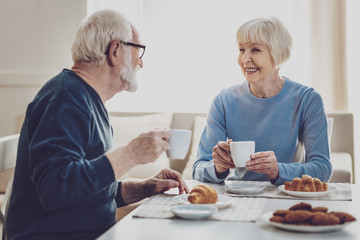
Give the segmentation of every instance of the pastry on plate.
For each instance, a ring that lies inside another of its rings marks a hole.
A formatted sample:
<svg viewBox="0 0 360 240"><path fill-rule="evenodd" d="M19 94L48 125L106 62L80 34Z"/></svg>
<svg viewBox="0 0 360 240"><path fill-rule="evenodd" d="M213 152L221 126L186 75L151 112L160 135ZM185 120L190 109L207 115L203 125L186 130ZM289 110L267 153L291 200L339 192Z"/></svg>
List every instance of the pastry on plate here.
<svg viewBox="0 0 360 240"><path fill-rule="evenodd" d="M301 202L292 206L288 209L281 209L274 211L272 216L269 220L272 222L287 224L293 224L307 226L325 226L343 224L357 220L351 214L344 212L336 211L328 212L328 208L323 206L315 207L313 209L312 204Z"/></svg>
<svg viewBox="0 0 360 240"><path fill-rule="evenodd" d="M290 182L286 181L284 185L285 190L293 191L310 192L314 192L327 191L328 187L326 182L322 182L317 178L312 178L311 176L307 175L303 175L302 178L297 177L295 178Z"/></svg>
<svg viewBox="0 0 360 240"><path fill-rule="evenodd" d="M215 189L212 187L208 185L198 185L191 189L189 196L188 197L188 201L193 204L207 204L216 203L218 198L218 195Z"/></svg>

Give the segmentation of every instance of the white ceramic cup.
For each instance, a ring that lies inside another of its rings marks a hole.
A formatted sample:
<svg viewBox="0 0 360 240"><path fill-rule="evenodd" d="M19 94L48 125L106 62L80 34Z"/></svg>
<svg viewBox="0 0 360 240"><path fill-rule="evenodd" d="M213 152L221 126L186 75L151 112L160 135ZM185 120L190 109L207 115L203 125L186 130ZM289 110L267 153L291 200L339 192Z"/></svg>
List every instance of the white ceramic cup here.
<svg viewBox="0 0 360 240"><path fill-rule="evenodd" d="M250 161L250 155L255 152L255 142L253 141L238 141L234 142L230 142L230 148L231 156L234 162L236 167L246 167L246 163L249 159Z"/></svg>
<svg viewBox="0 0 360 240"><path fill-rule="evenodd" d="M190 130L178 129L170 129L169 132L170 130L169 146L166 152L169 159L183 159L185 158L188 151L190 145L192 132Z"/></svg>

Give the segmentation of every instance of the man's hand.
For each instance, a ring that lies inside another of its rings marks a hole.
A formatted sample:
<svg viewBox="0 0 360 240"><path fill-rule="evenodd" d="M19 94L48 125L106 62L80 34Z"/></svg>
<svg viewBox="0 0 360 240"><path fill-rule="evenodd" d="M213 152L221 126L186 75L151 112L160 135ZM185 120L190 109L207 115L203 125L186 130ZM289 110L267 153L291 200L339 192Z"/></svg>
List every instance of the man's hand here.
<svg viewBox="0 0 360 240"><path fill-rule="evenodd" d="M177 172L168 168L162 170L155 176L146 180L132 180L122 181L121 192L124 202L130 204L141 200L147 197L150 197L156 194L164 192L172 188L179 188L179 194L183 194L184 192L188 193L189 190L186 184L182 178L180 173Z"/></svg>
<svg viewBox="0 0 360 240"><path fill-rule="evenodd" d="M146 180L144 190L146 198L156 194L164 192L172 188L176 188L176 186L179 190L179 194L184 194L184 190L188 194L189 190L186 184L182 178L181 174L176 171L175 171L171 169L167 168L162 170L156 175L152 178Z"/></svg>
<svg viewBox="0 0 360 240"><path fill-rule="evenodd" d="M157 160L160 155L168 148L168 139L170 138L170 134L169 130L154 130L147 133L144 133L140 135L125 146L119 147L112 151L105 153L110 162L114 171L115 179L118 179L136 165L149 163Z"/></svg>
<svg viewBox="0 0 360 240"><path fill-rule="evenodd" d="M167 150L168 146L168 140L170 136L170 132L167 130L154 130L147 133L143 133L136 138L131 141L125 148L129 153L129 154L136 164L144 164L154 162L163 152Z"/></svg>

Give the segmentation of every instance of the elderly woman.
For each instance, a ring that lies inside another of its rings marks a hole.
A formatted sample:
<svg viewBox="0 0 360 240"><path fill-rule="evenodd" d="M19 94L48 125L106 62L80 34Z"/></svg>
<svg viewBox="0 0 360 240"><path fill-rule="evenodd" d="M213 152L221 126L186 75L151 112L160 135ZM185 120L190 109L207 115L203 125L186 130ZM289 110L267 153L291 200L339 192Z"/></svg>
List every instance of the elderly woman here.
<svg viewBox="0 0 360 240"><path fill-rule="evenodd" d="M318 178L322 181L328 181L332 172L332 168L329 158L329 150L327 130L327 120L321 96L312 88L301 85L284 76L279 76L279 68L289 57L292 44L291 36L284 25L275 16L267 19L260 18L249 21L242 25L237 32L237 41L239 50L238 63L246 79L244 83L238 84L222 91L215 97L208 114L207 123L200 141L197 159L193 167L193 179L217 183L223 182L230 173L229 169L235 168L234 174L228 180L248 180L269 181L274 184L279 185L296 177L300 177L305 174ZM245 168L236 168L230 154L229 141L256 141L255 153L250 156Z"/></svg>

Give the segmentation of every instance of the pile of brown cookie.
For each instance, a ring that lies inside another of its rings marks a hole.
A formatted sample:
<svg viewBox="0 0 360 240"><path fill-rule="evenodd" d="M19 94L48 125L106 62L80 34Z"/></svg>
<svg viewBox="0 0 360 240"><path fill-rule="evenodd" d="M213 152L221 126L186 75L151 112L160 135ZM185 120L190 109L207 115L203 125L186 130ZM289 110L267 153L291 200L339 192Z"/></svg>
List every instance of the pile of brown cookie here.
<svg viewBox="0 0 360 240"><path fill-rule="evenodd" d="M342 224L357 220L353 216L347 213L343 212L339 212L335 211L329 212L327 207L317 207L313 208L310 204L301 202L285 210L276 210L273 214L269 221L287 224L308 225L316 226L325 225L333 225Z"/></svg>

